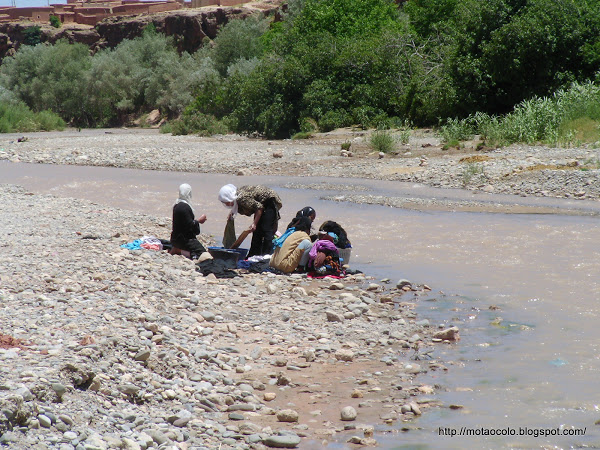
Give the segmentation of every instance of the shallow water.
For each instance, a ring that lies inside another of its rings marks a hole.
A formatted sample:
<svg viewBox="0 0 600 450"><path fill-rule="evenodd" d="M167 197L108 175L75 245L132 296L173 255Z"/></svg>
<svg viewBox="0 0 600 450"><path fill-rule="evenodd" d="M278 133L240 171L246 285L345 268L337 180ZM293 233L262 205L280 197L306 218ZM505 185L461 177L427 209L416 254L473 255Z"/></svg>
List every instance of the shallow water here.
<svg viewBox="0 0 600 450"><path fill-rule="evenodd" d="M600 436L594 422L599 419L598 376L600 369L598 329L600 290L600 218L555 214L501 214L405 210L379 206L322 201L321 195L347 195L351 189L325 190L282 189L288 182L309 183L355 184L371 190L360 194L412 196L427 198L475 199L521 205L514 211L545 212L552 207L564 212L578 208L598 215L600 207L596 202L474 194L466 191L444 191L411 184L353 180L273 177L269 178L140 171L125 169L15 164L0 161L0 182L19 184L34 192L75 197L165 217L169 216L180 182L192 184L196 209L209 215L203 230L220 239L227 212L216 199L219 186L231 182L237 185L260 183L275 187L283 198L282 223L284 227L298 209L309 204L317 210L317 224L331 218L345 226L354 246L351 265L377 277L404 278L433 287L433 299L420 301L419 314L433 323L455 324L461 328L462 341L456 346L439 345L435 353L452 362L447 373L435 372L420 379L443 386L436 395L446 404L463 405L461 410L433 409L415 422L421 430L377 435L385 448L421 447L426 448L477 448L600 445ZM521 427L552 429L560 426L586 428L586 436L518 436ZM440 435L440 427L458 431L463 427L475 429L480 433L492 428L517 435L498 437L473 436L465 437ZM251 218L238 219L238 232ZM491 324L497 316L503 319L498 325ZM382 432L396 427L378 427Z"/></svg>

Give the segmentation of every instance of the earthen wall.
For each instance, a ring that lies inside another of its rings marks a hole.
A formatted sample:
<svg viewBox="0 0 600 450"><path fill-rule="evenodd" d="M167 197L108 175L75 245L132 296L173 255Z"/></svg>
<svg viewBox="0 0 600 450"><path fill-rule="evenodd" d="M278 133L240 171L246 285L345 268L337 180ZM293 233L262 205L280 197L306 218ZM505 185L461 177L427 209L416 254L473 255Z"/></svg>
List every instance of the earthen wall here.
<svg viewBox="0 0 600 450"><path fill-rule="evenodd" d="M47 7L30 7L24 8L0 7L0 21L17 21L22 18L26 18L36 22L49 22L50 16L57 15L63 23L79 23L94 26L100 21L108 17L123 15L166 12L180 9L184 7L198 8L208 6L233 6L245 3L251 0L192 0L188 2L181 0L173 0L150 2L140 2L136 0L96 1L89 2L82 0L67 0L67 4L54 5Z"/></svg>

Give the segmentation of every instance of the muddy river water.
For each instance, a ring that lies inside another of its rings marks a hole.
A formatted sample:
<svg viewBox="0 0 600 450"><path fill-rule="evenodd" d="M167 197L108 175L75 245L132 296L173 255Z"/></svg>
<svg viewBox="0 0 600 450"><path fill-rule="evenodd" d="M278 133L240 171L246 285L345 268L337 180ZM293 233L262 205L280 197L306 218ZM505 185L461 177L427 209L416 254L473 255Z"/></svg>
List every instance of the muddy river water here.
<svg viewBox="0 0 600 450"><path fill-rule="evenodd" d="M461 405L461 409L434 408L413 423L420 428L403 434L397 427L378 426L382 448L443 448L556 447L600 446L600 388L600 204L556 199L523 198L438 190L417 185L363 180L232 176L85 167L31 165L0 162L0 183L20 184L33 192L88 199L100 203L167 217L181 182L192 184L196 210L206 212L208 219L202 231L221 237L227 212L216 199L219 186L231 182L237 185L260 183L276 188L283 198L282 222L287 223L298 209L309 204L317 210L317 225L328 218L344 225L354 246L351 266L379 278L408 279L416 283L427 283L432 289L432 299L420 301L418 313L435 325L442 323L460 326L462 339L456 346L437 346L434 354L449 362L447 373L435 372L422 378L441 387L435 395L446 405ZM423 211L320 200L325 195L344 196L348 193L461 200L476 200L519 205L512 209L519 214L430 210ZM325 190L285 188L290 182L321 185ZM585 435L561 435L577 433L573 429L585 429ZM476 436L459 436L462 431ZM345 448L341 442L331 448Z"/></svg>

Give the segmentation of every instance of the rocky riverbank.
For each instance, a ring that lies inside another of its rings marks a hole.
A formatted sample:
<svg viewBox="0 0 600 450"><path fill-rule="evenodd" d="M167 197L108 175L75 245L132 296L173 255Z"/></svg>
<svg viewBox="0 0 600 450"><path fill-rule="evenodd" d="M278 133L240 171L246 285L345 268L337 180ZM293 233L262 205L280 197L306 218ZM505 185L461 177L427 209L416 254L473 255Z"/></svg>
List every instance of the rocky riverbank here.
<svg viewBox="0 0 600 450"><path fill-rule="evenodd" d="M17 186L1 185L0 268L0 444L17 449L131 449L164 448L192 449L285 447L320 448L327 442L338 441L374 446L373 425L390 424L389 430L411 429L413 419L432 407L442 407L433 395L437 387L420 382L421 373L446 370L444 363L431 358L435 347L450 345L458 339L457 328L431 325L415 316L413 308L420 299L433 297L429 287L405 281L373 280L361 273L342 280L311 280L299 275L245 274L226 280L201 275L192 261L160 251L122 249L120 245L146 235L167 237L171 225L163 219L74 199L32 194ZM74 136L75 146L44 148L53 162L65 161L57 156L70 154L73 162L83 155L96 162L92 136L85 145ZM17 153L31 157L43 148L42 137L3 147L14 158ZM174 139L183 147L194 138ZM164 137L155 135L159 149Z"/></svg>
<svg viewBox="0 0 600 450"><path fill-rule="evenodd" d="M495 193L594 200L600 198L600 148L587 147L566 149L516 145L504 148L477 150L477 141L457 149L444 149L439 139L427 129L414 131L407 145L398 145L395 154L379 155L367 146L367 132L347 129L318 135L308 140L265 141L232 135L212 138L159 134L157 130L139 129L133 130L115 129L111 130L87 130L0 136L0 160L55 164L68 164L247 175L295 175L363 178L415 182L442 188L464 188L485 193ZM341 151L340 145L345 142L351 143L350 153Z"/></svg>

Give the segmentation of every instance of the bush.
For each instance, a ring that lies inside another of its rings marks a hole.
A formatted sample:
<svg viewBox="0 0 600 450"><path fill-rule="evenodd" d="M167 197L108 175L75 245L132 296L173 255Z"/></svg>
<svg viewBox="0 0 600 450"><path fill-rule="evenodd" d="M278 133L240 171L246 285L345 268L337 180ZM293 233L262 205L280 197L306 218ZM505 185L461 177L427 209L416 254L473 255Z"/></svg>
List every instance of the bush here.
<svg viewBox="0 0 600 450"><path fill-rule="evenodd" d="M446 123L440 127L440 134L444 142L448 143L451 142L462 141L471 139L475 133L475 130L471 119L464 119L460 120L455 118L453 119L447 119Z"/></svg>
<svg viewBox="0 0 600 450"><path fill-rule="evenodd" d="M310 132L301 132L303 131L296 133L292 136L292 140L310 139L314 135Z"/></svg>
<svg viewBox="0 0 600 450"><path fill-rule="evenodd" d="M52 15L49 20L51 26L52 26L55 28L60 28L62 25L61 21L60 21L59 17Z"/></svg>
<svg viewBox="0 0 600 450"><path fill-rule="evenodd" d="M43 111L39 113L32 112L27 106L22 103L0 103L0 133L25 132L59 130L63 130L66 125L64 121L55 114L49 111Z"/></svg>
<svg viewBox="0 0 600 450"><path fill-rule="evenodd" d="M182 135L195 134L201 136L212 136L218 134L225 134L228 132L228 128L224 122L217 119L214 116L197 113L195 114L185 114L179 119L174 120L168 123L168 125L161 128L161 132L166 133L170 132L174 135Z"/></svg>
<svg viewBox="0 0 600 450"><path fill-rule="evenodd" d="M575 83L568 89L560 89L550 97L538 98L523 101L514 107L513 111L503 116L491 116L484 113L476 113L465 119L449 119L441 128L440 133L446 143L455 142L472 138L473 134L478 133L492 145L507 145L518 142L529 144L543 143L551 145L570 145L576 140L582 142L594 142L598 140L599 133L596 124L600 123L600 86L590 82L582 84Z"/></svg>
<svg viewBox="0 0 600 450"><path fill-rule="evenodd" d="M369 143L372 148L377 152L390 153L395 150L397 141L395 137L390 131L379 130L372 133L369 139Z"/></svg>
<svg viewBox="0 0 600 450"><path fill-rule="evenodd" d="M32 26L26 28L23 33L24 35L23 44L30 46L35 46L41 43L41 28L38 26Z"/></svg>
<svg viewBox="0 0 600 450"><path fill-rule="evenodd" d="M308 117L305 117L301 119L300 124L300 128L301 132L310 133L319 131L318 130L318 126L317 122L313 119Z"/></svg>
<svg viewBox="0 0 600 450"><path fill-rule="evenodd" d="M319 129L324 132L330 131L334 129L348 126L352 125L352 120L349 114L342 110L333 110L325 113L321 118L318 123Z"/></svg>

